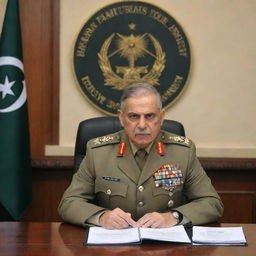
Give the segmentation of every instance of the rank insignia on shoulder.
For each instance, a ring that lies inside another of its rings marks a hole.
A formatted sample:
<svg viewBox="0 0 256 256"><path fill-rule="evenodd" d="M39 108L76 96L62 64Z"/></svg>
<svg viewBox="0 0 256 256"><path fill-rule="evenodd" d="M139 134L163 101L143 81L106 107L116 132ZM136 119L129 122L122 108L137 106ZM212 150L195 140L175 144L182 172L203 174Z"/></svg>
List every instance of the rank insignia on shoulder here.
<svg viewBox="0 0 256 256"><path fill-rule="evenodd" d="M115 136L101 136L103 137L98 137L92 140L92 141L94 145L94 146L105 145L103 144L114 143L119 142L119 137Z"/></svg>
<svg viewBox="0 0 256 256"><path fill-rule="evenodd" d="M191 143L191 142L187 137L181 136L170 136L169 138L171 141L185 144L189 146Z"/></svg>

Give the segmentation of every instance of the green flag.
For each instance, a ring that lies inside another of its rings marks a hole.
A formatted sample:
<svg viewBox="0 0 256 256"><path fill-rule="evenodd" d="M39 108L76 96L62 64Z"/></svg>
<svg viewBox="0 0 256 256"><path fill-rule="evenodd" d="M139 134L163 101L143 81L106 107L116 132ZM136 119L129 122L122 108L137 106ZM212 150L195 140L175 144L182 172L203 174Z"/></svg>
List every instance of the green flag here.
<svg viewBox="0 0 256 256"><path fill-rule="evenodd" d="M19 220L30 203L32 195L32 186L30 164L29 133L28 126L27 97L23 70L21 36L20 29L18 0L8 0L0 41L0 202L5 209L15 220Z"/></svg>

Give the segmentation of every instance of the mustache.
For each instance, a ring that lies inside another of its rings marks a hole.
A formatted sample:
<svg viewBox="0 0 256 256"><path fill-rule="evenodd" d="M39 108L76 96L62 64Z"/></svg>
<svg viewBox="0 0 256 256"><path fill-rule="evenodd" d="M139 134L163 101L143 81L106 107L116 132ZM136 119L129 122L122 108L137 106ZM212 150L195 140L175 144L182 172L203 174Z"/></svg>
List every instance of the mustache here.
<svg viewBox="0 0 256 256"><path fill-rule="evenodd" d="M136 129L134 133L136 134L134 135L150 135L151 133L149 129L145 128L146 129Z"/></svg>

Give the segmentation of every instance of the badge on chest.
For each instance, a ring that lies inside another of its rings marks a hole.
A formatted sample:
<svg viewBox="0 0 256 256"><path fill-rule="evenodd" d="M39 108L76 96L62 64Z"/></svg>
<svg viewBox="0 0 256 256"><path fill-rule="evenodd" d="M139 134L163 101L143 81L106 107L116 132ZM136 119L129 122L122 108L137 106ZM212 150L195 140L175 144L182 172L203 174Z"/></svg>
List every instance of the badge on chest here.
<svg viewBox="0 0 256 256"><path fill-rule="evenodd" d="M167 190L171 191L178 185L184 184L183 183L183 178L181 170L180 170L176 164L165 164L167 165L162 165L154 174L154 182L156 187L161 187Z"/></svg>

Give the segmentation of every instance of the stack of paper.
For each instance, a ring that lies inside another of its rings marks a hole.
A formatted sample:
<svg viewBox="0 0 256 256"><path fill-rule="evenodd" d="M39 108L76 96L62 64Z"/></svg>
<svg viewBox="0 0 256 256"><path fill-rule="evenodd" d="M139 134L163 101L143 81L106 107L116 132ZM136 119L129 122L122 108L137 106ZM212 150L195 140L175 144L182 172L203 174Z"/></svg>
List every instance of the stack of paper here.
<svg viewBox="0 0 256 256"><path fill-rule="evenodd" d="M242 227L206 227L194 226L193 229L193 235L192 237L193 245L245 245L247 244L245 236Z"/></svg>

